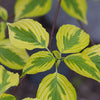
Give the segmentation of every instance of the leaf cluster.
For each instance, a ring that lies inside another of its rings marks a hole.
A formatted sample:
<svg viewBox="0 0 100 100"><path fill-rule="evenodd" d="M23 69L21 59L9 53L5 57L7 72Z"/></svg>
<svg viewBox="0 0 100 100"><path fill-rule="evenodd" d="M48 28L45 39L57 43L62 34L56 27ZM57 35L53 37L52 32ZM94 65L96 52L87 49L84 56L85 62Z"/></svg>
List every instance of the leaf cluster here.
<svg viewBox="0 0 100 100"><path fill-rule="evenodd" d="M85 48L89 45L90 40L89 35L78 27L73 25L67 24L69 25L62 25L59 29L56 35L56 41L58 50L51 51L48 49L49 41L49 34L43 26L38 22L34 20L30 19L22 19L20 18L34 17L41 16L45 14L51 9L52 1L53 0L17 0L16 4L15 5L15 22L13 23L7 23L8 15L6 10L2 7L0 7L0 17L2 18L2 22L0 22L0 63L7 66L8 68L18 70L22 70L22 74L20 78L27 74L35 74L46 71L50 69L55 65L55 73L50 74L45 77L41 82L37 91L37 93L36 98L26 98L22 100L76 100L77 98L75 89L65 76L61 74L58 72L58 68L60 63L63 62L73 71L74 71L79 74L86 77L91 78L99 82L100 82L100 45L95 45L89 48ZM19 82L19 77L18 73L14 73L6 70L1 64L0 67L0 100L16 100L16 99L13 95L7 94L5 93L7 89L11 87L12 86L17 86ZM61 5L61 6L65 12L66 12L71 16L86 23L87 23L86 16L87 9L86 0L62 0ZM42 50L33 54L29 57L28 52L27 54L26 50L32 50L37 48L42 49ZM6 22L8 27L9 33L9 39L5 39L5 36ZM63 58L62 54L69 54L70 53L71 54Z"/></svg>

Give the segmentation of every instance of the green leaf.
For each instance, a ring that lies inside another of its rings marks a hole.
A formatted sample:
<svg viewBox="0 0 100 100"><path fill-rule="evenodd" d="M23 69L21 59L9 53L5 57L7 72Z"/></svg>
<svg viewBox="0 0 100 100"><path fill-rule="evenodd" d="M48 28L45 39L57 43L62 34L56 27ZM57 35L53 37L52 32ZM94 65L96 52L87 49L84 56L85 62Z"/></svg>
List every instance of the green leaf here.
<svg viewBox="0 0 100 100"><path fill-rule="evenodd" d="M37 98L39 98L41 100L76 100L76 93L74 88L70 82L66 79L66 77L58 73L53 73L55 74L50 74L43 79L39 86L37 93Z"/></svg>
<svg viewBox="0 0 100 100"><path fill-rule="evenodd" d="M89 48L85 49L82 53L88 56L89 56L92 61L96 66L100 73L100 44L96 45L95 45Z"/></svg>
<svg viewBox="0 0 100 100"><path fill-rule="evenodd" d="M37 48L47 48L49 41L49 35L47 31L43 28L41 24L38 23L38 22L31 19L24 19L22 20L21 20L17 22L10 24L10 23L8 24L9 32L9 36L11 41L13 45L19 48L25 48L31 50Z"/></svg>
<svg viewBox="0 0 100 100"><path fill-rule="evenodd" d="M72 70L81 75L86 77L91 78L99 82L100 82L100 72L99 71L96 67L94 63L92 62L88 56L84 54L78 53L79 54L74 54L67 56L64 60L65 64Z"/></svg>
<svg viewBox="0 0 100 100"><path fill-rule="evenodd" d="M1 63L12 69L20 70L21 69L25 66L26 62L29 57L26 51L27 50L21 49L19 49L13 46L12 45L9 40L10 39L4 39L6 40L2 40L0 43L0 63Z"/></svg>
<svg viewBox="0 0 100 100"><path fill-rule="evenodd" d="M23 69L23 74L21 75L30 74L34 74L45 71L49 70L53 65L55 63L55 59L53 55L51 55L53 54L47 51L41 51L36 53L35 53L32 55L31 56L27 62L25 67Z"/></svg>
<svg viewBox="0 0 100 100"><path fill-rule="evenodd" d="M6 24L5 22L0 22L0 41L4 39L5 38L5 34Z"/></svg>
<svg viewBox="0 0 100 100"><path fill-rule="evenodd" d="M0 6L0 17L5 21L7 21L8 17L8 14L6 9Z"/></svg>
<svg viewBox="0 0 100 100"><path fill-rule="evenodd" d="M41 99L33 98L26 98L24 99L22 100L39 100Z"/></svg>
<svg viewBox="0 0 100 100"><path fill-rule="evenodd" d="M77 19L82 21L87 24L86 14L87 12L87 7L86 0L62 0L61 5L64 11L70 15L71 16Z"/></svg>
<svg viewBox="0 0 100 100"><path fill-rule="evenodd" d="M85 32L79 28L73 25L64 25L61 27L60 28L57 33L56 38L57 42L57 46L60 52L63 53L75 53L79 52L84 48L87 46L88 46L89 42L89 35Z"/></svg>
<svg viewBox="0 0 100 100"><path fill-rule="evenodd" d="M52 52L57 59L61 59L61 53L59 51L56 50L52 51Z"/></svg>
<svg viewBox="0 0 100 100"><path fill-rule="evenodd" d="M17 20L21 18L28 17L33 17L45 15L48 11L49 13L50 7L51 9L52 0L17 0L15 7L15 20Z"/></svg>
<svg viewBox="0 0 100 100"><path fill-rule="evenodd" d="M0 100L16 100L16 99L13 95L9 94L8 94L2 93L4 94L0 94Z"/></svg>
<svg viewBox="0 0 100 100"><path fill-rule="evenodd" d="M6 70L1 64L0 67L0 94L4 93L7 89L13 86L17 86L19 82L19 77L18 73L15 74L11 72Z"/></svg>

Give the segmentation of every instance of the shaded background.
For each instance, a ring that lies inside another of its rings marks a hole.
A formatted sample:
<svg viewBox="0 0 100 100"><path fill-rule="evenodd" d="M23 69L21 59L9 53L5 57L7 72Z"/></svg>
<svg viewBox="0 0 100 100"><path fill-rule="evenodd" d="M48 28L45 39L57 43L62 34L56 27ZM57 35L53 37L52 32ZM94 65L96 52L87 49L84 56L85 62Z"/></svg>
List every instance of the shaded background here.
<svg viewBox="0 0 100 100"><path fill-rule="evenodd" d="M72 83L76 89L78 98L78 100L100 100L100 84L97 82L91 79L86 78L79 75L71 71L66 67L64 63L61 63L59 68L59 72L67 77ZM90 36L94 41L97 45L98 44L100 43L100 0L99 0L95 2L92 0L87 0L88 10L87 15L88 25L85 25L83 24L85 28L90 35ZM36 96L36 92L39 84L44 76L45 76L50 73L53 73L55 70L54 66L50 71L47 71L43 73L41 73L34 75L27 75L27 78L23 81L21 85L16 92L15 95L17 99L17 100L21 100L23 98L28 97L32 97L32 98ZM53 49L56 49L56 43L55 36L58 29L61 25L66 24L71 24L79 26L79 25L76 19L73 18L68 15L60 8L60 9L56 25L55 33L53 41ZM35 19L39 21L47 30L50 34L52 26L54 17L56 10L58 2L58 0L53 0L52 8L50 12L44 16L36 18ZM17 0L0 0L0 5L7 9L9 16L12 16L14 13L14 5L16 1ZM12 87L6 92L11 93L14 88L15 87ZM34 50L36 51L28 51L29 55L30 55L38 50ZM12 18L7 21L9 22L13 22L13 18Z"/></svg>

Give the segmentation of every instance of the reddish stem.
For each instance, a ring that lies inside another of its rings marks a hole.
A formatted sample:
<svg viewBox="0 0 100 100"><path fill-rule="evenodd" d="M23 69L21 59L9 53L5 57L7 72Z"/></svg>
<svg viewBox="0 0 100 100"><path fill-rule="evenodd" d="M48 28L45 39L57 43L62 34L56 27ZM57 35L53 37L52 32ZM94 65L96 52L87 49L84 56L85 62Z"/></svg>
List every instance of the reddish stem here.
<svg viewBox="0 0 100 100"><path fill-rule="evenodd" d="M51 34L50 39L49 48L51 52L52 50L52 43L54 32L56 22L58 15L61 2L61 0L59 0L59 1L56 12L55 17L53 23Z"/></svg>
<svg viewBox="0 0 100 100"><path fill-rule="evenodd" d="M26 74L20 81L18 85L19 86L16 86L12 92L12 95L14 95L17 90L22 83L23 81L26 77Z"/></svg>

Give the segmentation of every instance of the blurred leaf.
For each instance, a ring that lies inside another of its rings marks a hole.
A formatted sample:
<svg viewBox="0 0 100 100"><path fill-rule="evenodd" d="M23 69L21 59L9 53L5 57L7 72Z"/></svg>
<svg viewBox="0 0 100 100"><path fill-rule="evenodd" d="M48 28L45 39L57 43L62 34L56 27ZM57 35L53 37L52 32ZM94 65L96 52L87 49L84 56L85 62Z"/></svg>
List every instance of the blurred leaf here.
<svg viewBox="0 0 100 100"><path fill-rule="evenodd" d="M22 72L23 75L28 74L34 74L45 71L49 70L53 65L55 63L55 59L52 54L53 53L51 53L47 51L39 51L41 52L34 53L29 59L26 64L26 65L23 70L23 74Z"/></svg>
<svg viewBox="0 0 100 100"><path fill-rule="evenodd" d="M24 99L22 100L39 100L41 99L33 98L26 98Z"/></svg>
<svg viewBox="0 0 100 100"><path fill-rule="evenodd" d="M12 45L9 40L10 39L4 39L6 40L2 40L0 43L0 63L1 63L8 67L12 69L20 70L21 69L25 66L26 62L29 57L26 51L27 50L21 49L19 49L13 46Z"/></svg>
<svg viewBox="0 0 100 100"><path fill-rule="evenodd" d="M33 17L45 15L48 11L49 13L50 7L51 9L52 0L17 0L15 7L15 20L17 20L21 18L28 17Z"/></svg>
<svg viewBox="0 0 100 100"><path fill-rule="evenodd" d="M6 94L4 93L0 95L0 100L16 100L16 99L13 95L9 94Z"/></svg>
<svg viewBox="0 0 100 100"><path fill-rule="evenodd" d="M87 10L87 7L86 0L62 0L61 5L64 11L70 15L71 16L77 19L83 21L86 25L87 23L86 14Z"/></svg>
<svg viewBox="0 0 100 100"><path fill-rule="evenodd" d="M96 67L94 63L92 62L88 56L84 54L78 53L79 54L74 54L67 56L64 60L65 64L72 70L81 75L86 77L91 78L99 82L100 82L100 72L99 71Z"/></svg>
<svg viewBox="0 0 100 100"><path fill-rule="evenodd" d="M79 28L73 25L65 25L61 26L57 33L56 38L57 42L57 46L60 52L63 53L75 53L79 52L84 48L87 46L88 46L89 42L89 35L85 32Z"/></svg>
<svg viewBox="0 0 100 100"><path fill-rule="evenodd" d="M37 98L39 98L41 100L76 100L76 93L74 88L70 82L66 79L66 77L58 73L53 73L55 74L50 74L43 79L39 86L37 93Z"/></svg>
<svg viewBox="0 0 100 100"><path fill-rule="evenodd" d="M13 86L17 86L19 82L19 77L18 73L15 74L11 72L6 70L1 64L0 67L0 94L4 93L7 89Z"/></svg>
<svg viewBox="0 0 100 100"><path fill-rule="evenodd" d="M37 48L47 48L49 41L49 35L47 31L43 28L41 24L36 21L35 21L31 19L24 19L17 22L13 23L12 24L8 23L9 32L9 36L12 44L17 47L20 48L25 48L29 50L31 50Z"/></svg>
<svg viewBox="0 0 100 100"><path fill-rule="evenodd" d="M6 9L0 6L0 17L5 21L7 21L8 17L8 14Z"/></svg>
<svg viewBox="0 0 100 100"><path fill-rule="evenodd" d="M0 41L4 39L5 38L5 34L6 24L5 22L0 22Z"/></svg>

